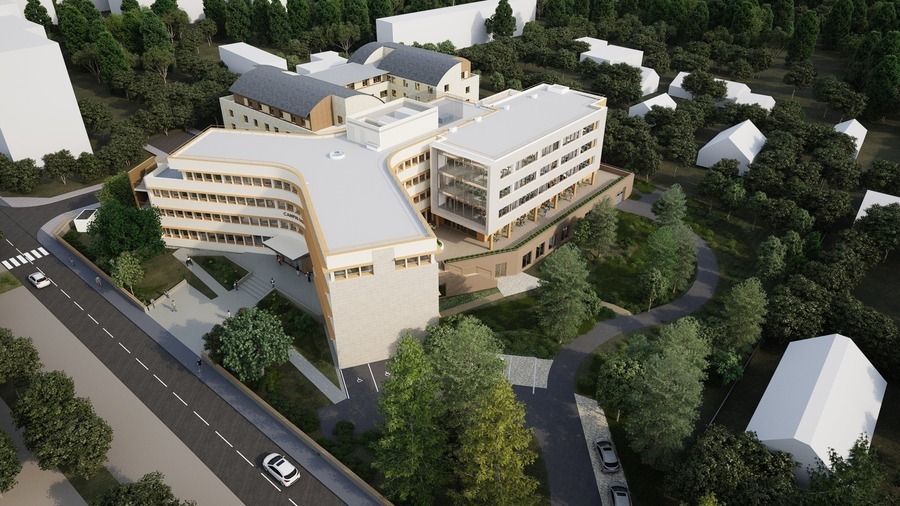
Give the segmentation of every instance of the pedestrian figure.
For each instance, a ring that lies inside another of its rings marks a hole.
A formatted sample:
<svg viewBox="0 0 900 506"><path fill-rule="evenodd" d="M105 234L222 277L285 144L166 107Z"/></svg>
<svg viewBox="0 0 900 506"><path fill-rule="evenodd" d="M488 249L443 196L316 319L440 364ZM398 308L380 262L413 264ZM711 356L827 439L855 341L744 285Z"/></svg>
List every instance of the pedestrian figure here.
<svg viewBox="0 0 900 506"><path fill-rule="evenodd" d="M296 268L296 273L298 277L300 276L301 272L300 268L298 265Z"/></svg>
<svg viewBox="0 0 900 506"><path fill-rule="evenodd" d="M198 371L198 372L202 371L202 359L200 358L198 358L196 362L197 363Z"/></svg>
<svg viewBox="0 0 900 506"><path fill-rule="evenodd" d="M270 281L271 285L271 286L274 290L275 285L275 281L273 276Z"/></svg>
<svg viewBox="0 0 900 506"><path fill-rule="evenodd" d="M75 262L74 257L70 255L69 260L71 265L74 267Z"/></svg>
<svg viewBox="0 0 900 506"><path fill-rule="evenodd" d="M166 290L164 293L165 296L168 300L170 297L168 291Z"/></svg>
<svg viewBox="0 0 900 506"><path fill-rule="evenodd" d="M192 260L190 256L189 255L186 259L186 266L190 266L189 267L193 265Z"/></svg>
<svg viewBox="0 0 900 506"><path fill-rule="evenodd" d="M312 283L312 271L310 271L306 273L307 278L308 282Z"/></svg>
<svg viewBox="0 0 900 506"><path fill-rule="evenodd" d="M236 292L238 289L238 283L236 280L233 285L233 288Z"/></svg>
<svg viewBox="0 0 900 506"><path fill-rule="evenodd" d="M277 255L276 258L278 265L281 266L282 264L282 259L281 255Z"/></svg>
<svg viewBox="0 0 900 506"><path fill-rule="evenodd" d="M172 300L171 303L172 310L173 312L177 312L176 300Z"/></svg>
<svg viewBox="0 0 900 506"><path fill-rule="evenodd" d="M231 313L230 308L228 311L227 309L227 314L226 318L230 318L231 317Z"/></svg>
<svg viewBox="0 0 900 506"><path fill-rule="evenodd" d="M98 286L102 286L102 281L100 277L98 275L95 279L95 281Z"/></svg>

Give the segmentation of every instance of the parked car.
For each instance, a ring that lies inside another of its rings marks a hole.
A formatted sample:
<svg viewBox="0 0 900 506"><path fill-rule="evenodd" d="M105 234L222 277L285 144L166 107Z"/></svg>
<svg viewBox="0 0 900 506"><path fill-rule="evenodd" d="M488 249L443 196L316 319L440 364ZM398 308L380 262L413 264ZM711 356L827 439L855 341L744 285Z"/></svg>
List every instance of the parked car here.
<svg viewBox="0 0 900 506"><path fill-rule="evenodd" d="M609 486L611 501L612 506L632 506L631 498L629 490L624 484L617 482L612 482Z"/></svg>
<svg viewBox="0 0 900 506"><path fill-rule="evenodd" d="M278 453L273 453L266 456L263 460L263 466L269 474L278 480L283 486L287 487L294 483L300 476L299 470Z"/></svg>
<svg viewBox="0 0 900 506"><path fill-rule="evenodd" d="M44 274L40 272L36 272L28 276L29 281L37 288L40 289L45 287L50 286L51 282Z"/></svg>
<svg viewBox="0 0 900 506"><path fill-rule="evenodd" d="M620 462L614 447L611 441L602 438L595 441L595 446L599 454L601 471L605 473L614 473L620 471Z"/></svg>

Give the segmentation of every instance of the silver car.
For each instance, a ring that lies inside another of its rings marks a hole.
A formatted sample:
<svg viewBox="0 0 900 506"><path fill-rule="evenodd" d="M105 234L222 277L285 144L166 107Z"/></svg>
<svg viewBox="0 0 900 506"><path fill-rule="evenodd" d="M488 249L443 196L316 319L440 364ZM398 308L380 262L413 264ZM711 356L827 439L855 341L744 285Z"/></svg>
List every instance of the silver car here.
<svg viewBox="0 0 900 506"><path fill-rule="evenodd" d="M601 471L605 473L614 473L620 471L620 462L614 447L611 441L604 439L597 439L595 442L595 446L599 454Z"/></svg>
<svg viewBox="0 0 900 506"><path fill-rule="evenodd" d="M631 498L629 490L623 483L614 482L609 485L609 490L612 503L613 506L632 506Z"/></svg>

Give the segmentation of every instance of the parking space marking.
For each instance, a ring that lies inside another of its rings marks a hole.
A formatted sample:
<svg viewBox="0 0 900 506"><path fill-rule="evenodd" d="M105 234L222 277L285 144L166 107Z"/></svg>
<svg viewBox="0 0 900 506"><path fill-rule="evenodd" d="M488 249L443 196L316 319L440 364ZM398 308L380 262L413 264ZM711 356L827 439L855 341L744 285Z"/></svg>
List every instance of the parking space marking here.
<svg viewBox="0 0 900 506"><path fill-rule="evenodd" d="M149 371L149 369L140 359L136 358L135 359L144 369Z"/></svg>
<svg viewBox="0 0 900 506"><path fill-rule="evenodd" d="M130 350L129 350L120 342L119 341L119 346L123 348L127 353L131 354Z"/></svg>
<svg viewBox="0 0 900 506"><path fill-rule="evenodd" d="M292 499L288 498L288 499L294 506L298 506L297 503L295 503Z"/></svg>
<svg viewBox="0 0 900 506"><path fill-rule="evenodd" d="M192 412L202 421L202 422L208 426L209 426L209 423L195 411Z"/></svg>
<svg viewBox="0 0 900 506"><path fill-rule="evenodd" d="M239 450L235 450L251 467L255 467L253 463L246 458Z"/></svg>
<svg viewBox="0 0 900 506"><path fill-rule="evenodd" d="M349 389L345 380L342 369L339 369L342 384L344 388L343 388L347 397L347 399L350 399Z"/></svg>
<svg viewBox="0 0 900 506"><path fill-rule="evenodd" d="M39 247L37 250L42 253L42 254L46 256L50 254L42 247Z"/></svg>
<svg viewBox="0 0 900 506"><path fill-rule="evenodd" d="M186 406L189 405L177 394L178 393L172 392L174 396Z"/></svg>
<svg viewBox="0 0 900 506"><path fill-rule="evenodd" d="M268 476L261 472L260 474L262 475L264 479L270 483L274 488L280 492L282 490L270 480Z"/></svg>
<svg viewBox="0 0 900 506"><path fill-rule="evenodd" d="M374 386L375 386L376 392L379 392L378 386L374 376L374 374L369 363L367 363L367 366L369 370L371 377L372 377Z"/></svg>
<svg viewBox="0 0 900 506"><path fill-rule="evenodd" d="M225 443L229 445L229 447L233 448L233 445L226 439L217 431L215 431L215 432Z"/></svg>
<svg viewBox="0 0 900 506"><path fill-rule="evenodd" d="M163 386L167 388L167 385L155 374L152 375L163 385ZM121 346L121 343L120 344Z"/></svg>
<svg viewBox="0 0 900 506"><path fill-rule="evenodd" d="M13 243L8 240L10 239L5 239L8 244L12 247L14 247Z"/></svg>

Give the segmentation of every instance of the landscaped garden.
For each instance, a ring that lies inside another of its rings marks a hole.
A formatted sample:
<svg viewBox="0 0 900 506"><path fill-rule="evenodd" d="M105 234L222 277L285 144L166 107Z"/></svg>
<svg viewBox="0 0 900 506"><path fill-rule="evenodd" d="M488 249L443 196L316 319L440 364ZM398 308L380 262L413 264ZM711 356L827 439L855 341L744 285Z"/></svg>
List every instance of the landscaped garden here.
<svg viewBox="0 0 900 506"><path fill-rule="evenodd" d="M224 256L195 256L190 259L200 266L218 282L221 286L229 289L235 285L235 283L247 275L248 271L233 262Z"/></svg>

